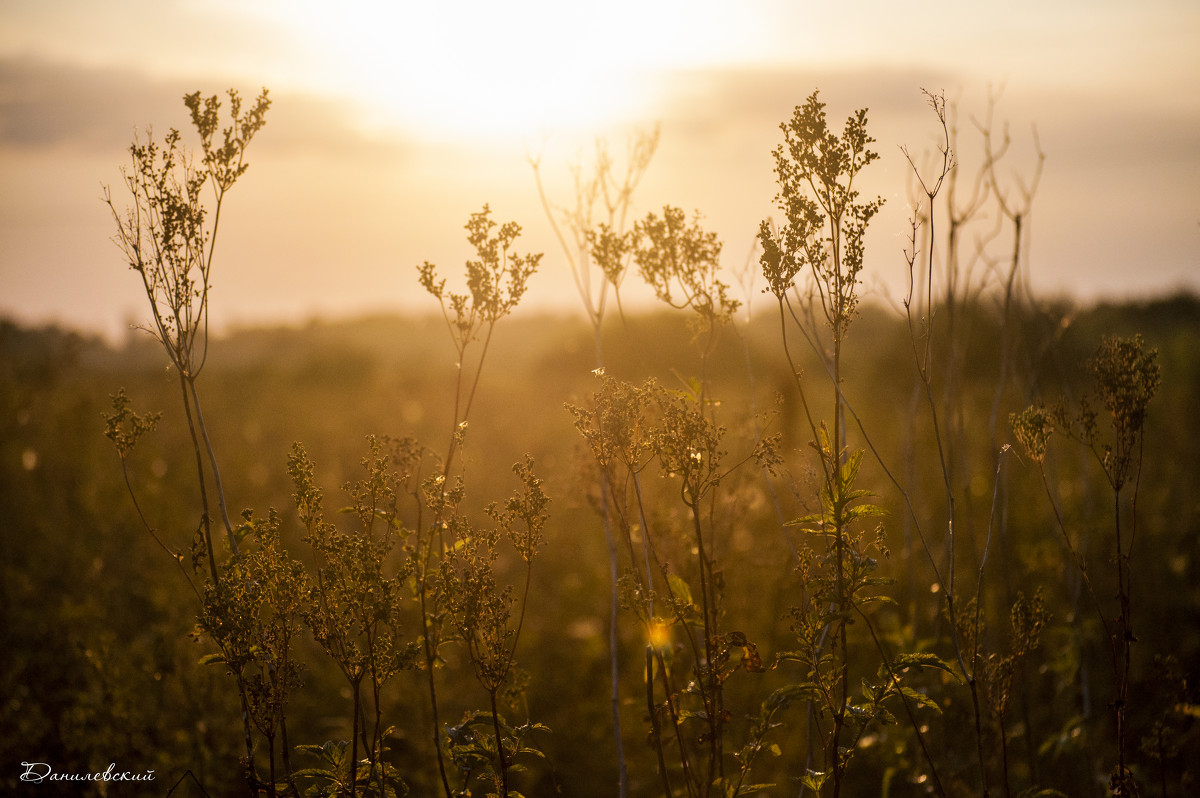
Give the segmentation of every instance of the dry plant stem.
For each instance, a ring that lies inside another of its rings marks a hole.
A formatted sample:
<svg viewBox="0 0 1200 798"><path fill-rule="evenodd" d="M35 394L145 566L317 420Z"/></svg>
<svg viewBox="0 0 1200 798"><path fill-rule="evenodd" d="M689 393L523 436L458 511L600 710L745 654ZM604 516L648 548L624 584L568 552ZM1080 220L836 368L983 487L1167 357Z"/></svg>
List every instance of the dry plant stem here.
<svg viewBox="0 0 1200 798"><path fill-rule="evenodd" d="M369 747L370 753L369 759L371 771L373 774L377 765L381 765L382 747L382 715L380 699L381 695L380 687L382 682L378 669L378 663L376 657L372 656L369 660L374 718L372 734ZM373 628L368 627L367 650L374 651L376 639ZM380 793L383 794L383 772L380 766L379 785ZM364 745L367 744L364 728Z"/></svg>
<svg viewBox="0 0 1200 798"><path fill-rule="evenodd" d="M601 480L600 512L609 558L610 586L609 648L610 692L610 710L618 769L618 798L627 798L628 775L620 716L620 676L619 633L618 629L620 604L619 585L619 567L617 545L613 531L609 505L610 495L609 481L606 477ZM593 317L593 336L597 368L604 369L603 340L601 327L602 317ZM543 191L539 180L539 192Z"/></svg>
<svg viewBox="0 0 1200 798"><path fill-rule="evenodd" d="M993 486L993 492L987 536L977 575L975 602L975 612L973 620L971 662L971 674L978 673L980 652L979 641L982 622L981 618L984 574L989 555L994 528L1000 490L1001 474L1005 457L1012 448L1007 443L1000 449ZM974 713L977 753L980 763L985 761L983 746L983 734L976 690L973 685L972 691L975 712ZM1009 770L1007 762L1007 747L1005 730L1002 720L1000 731L1003 754L1003 772L1006 796L1009 794ZM983 771L984 779L983 787L986 791L986 771Z"/></svg>
<svg viewBox="0 0 1200 798"><path fill-rule="evenodd" d="M494 687L489 690L490 707L497 750L497 754L500 767L499 782L500 798L508 798L508 763L504 748L503 736L500 724L496 696L498 688Z"/></svg>
<svg viewBox="0 0 1200 798"><path fill-rule="evenodd" d="M435 670L437 659L436 643L433 638L428 579L431 573L428 558L426 556L424 572L417 575L419 601L421 610L422 626L421 638L432 719L432 740L436 754L439 774L446 798L453 798L445 766L444 755L442 751L440 730L441 726L439 714ZM426 543L427 551L432 551L432 539Z"/></svg>
<svg viewBox="0 0 1200 798"><path fill-rule="evenodd" d="M1139 434L1139 450L1131 503L1133 524L1127 547L1123 544L1121 522L1121 485L1114 485L1114 520L1120 618L1119 640L1117 646L1120 661L1115 664L1118 689L1115 704L1117 726L1118 774L1127 774L1126 752L1127 716L1130 690L1132 643L1136 641L1132 625L1132 582L1131 564L1134 542L1136 535L1136 507L1145 439Z"/></svg>
<svg viewBox="0 0 1200 798"><path fill-rule="evenodd" d="M956 517L956 500L945 453L939 415L933 393L930 365L930 340L932 336L932 313L930 313L924 359L918 352L915 334L911 335L918 373L929 410L944 486L947 515L947 581L945 593L945 600L950 623L950 631L958 664L971 693L977 740L978 763L982 794L985 798L989 795L986 764L982 736L982 714L974 665L968 667L964 655L958 628L955 588L956 556L954 532ZM910 333L913 329L911 311L908 315ZM931 275L933 266L931 251L929 269ZM933 214L930 210L930 226L932 232Z"/></svg>
<svg viewBox="0 0 1200 798"><path fill-rule="evenodd" d="M639 472L632 472L639 518L643 532L643 554L646 571L644 585L648 595L653 595L654 583L651 561L655 565L669 594L675 599L666 567L659 558L654 548L646 515ZM663 682L665 697L675 734L686 785L691 795L695 789L693 770L682 737L679 714L674 701L674 688L670 681L670 671L662 654L655 649L655 656ZM701 653L697 646L691 624L681 610L676 610L676 618L686 632L685 637L691 649L698 671L701 660ZM700 678L696 681L705 707L709 710L709 691L704 679ZM653 601L647 604L648 617L653 619ZM633 553L632 539L630 540L631 557Z"/></svg>
<svg viewBox="0 0 1200 798"><path fill-rule="evenodd" d="M798 390L802 407L813 441L819 440L818 428L811 412L801 378L803 373L791 352L788 340L787 329L787 319L788 313L814 351L820 356L820 352L815 342L809 335L786 297L779 299L781 341L785 357L789 367L789 372ZM820 461L824 478L828 480L830 476L826 459L821 456Z"/></svg>
<svg viewBox="0 0 1200 798"><path fill-rule="evenodd" d="M1010 262L1004 281L1003 308L1000 349L1001 358L1000 371L993 403L990 425L994 441L999 417L999 408L1010 365L1012 343L1011 342L1010 324L1014 307L1018 302L1016 291L1021 261L1024 224L1030 213L1043 170L1045 159L1035 126L1032 131L1037 160L1029 184L1019 178L1015 178L1023 203L1018 207L1001 188L996 172L996 166L1007 151L1011 142L1006 128L1000 148L994 148L992 138L992 115L996 99L992 95L989 99L988 114L985 123L976 123L984 139L985 161L989 184L1002 218L1007 219L1013 224L1013 239Z"/></svg>
<svg viewBox="0 0 1200 798"><path fill-rule="evenodd" d="M647 644L645 652L645 690L648 716L650 720L652 731L653 746L657 759L660 776L662 780L664 798L672 798L673 794L663 748L661 724L654 697L654 674L656 655L653 645ZM678 737L678 725L673 723L676 727L676 733Z"/></svg>
<svg viewBox="0 0 1200 798"><path fill-rule="evenodd" d="M591 226L592 207L595 200L597 187L594 182L585 186L578 171L574 173L577 205L575 211L564 215L575 239L575 248L578 253L578 260L568 243L545 192L540 172L540 160L529 157L543 210L568 261L573 279L594 328L598 328L603 320L608 283L603 282L600 287L600 298L598 302L593 299L592 284L586 238L586 232Z"/></svg>
<svg viewBox="0 0 1200 798"><path fill-rule="evenodd" d="M570 210L554 208L547 197L540 170L540 156L527 155L543 209L567 260L578 292L592 325L598 329L603 321L610 285L619 307L620 303L619 290L624 273L610 282L607 275L601 276L596 289L588 244L588 234L602 224L621 236L624 232L634 193L650 164L659 142L660 128L656 125L651 129L638 131L630 138L625 173L620 179L614 175L615 165L605 139L596 139L596 160L591 177L585 178L582 163L570 168L574 183L575 207ZM602 220L597 223L597 203L601 199L603 204ZM568 243L563 224L569 229L574 245ZM628 784L621 782L622 797ZM564 224L559 223L559 214Z"/></svg>
<svg viewBox="0 0 1200 798"><path fill-rule="evenodd" d="M1131 660L1131 644L1134 640L1130 618L1131 602L1128 568L1128 556L1122 546L1120 488L1115 488L1114 493L1114 516L1120 621L1119 638L1116 645L1118 655L1114 664L1117 682L1117 695L1115 701L1118 772L1122 776L1127 773L1125 743Z"/></svg>
<svg viewBox="0 0 1200 798"><path fill-rule="evenodd" d="M141 523L159 547L171 557L176 563L196 598L200 601L201 595L184 564L184 560L169 548L158 534L157 530L150 525L138 500L130 479L126 458L123 455L120 459L123 479L128 493Z"/></svg>
<svg viewBox="0 0 1200 798"><path fill-rule="evenodd" d="M432 611L429 581L433 573L432 559L434 552L434 541L431 533L425 541L417 540L418 561L420 565L416 580L422 627L420 635L432 723L431 741L434 747L440 780L446 798L454 798L446 770L441 743L441 726L435 672L438 655ZM424 527L419 509L417 522L418 536ZM429 528L440 525L436 519Z"/></svg>
<svg viewBox="0 0 1200 798"><path fill-rule="evenodd" d="M627 794L628 776L620 717L620 678L619 635L618 629L620 604L619 583L619 568L617 546L613 532L609 503L611 491L607 473L601 481L601 517L609 559L610 591L609 636L610 706L618 769L618 798L625 798ZM603 367L600 328L596 326L594 331L599 368ZM652 684L648 684L648 690L652 696ZM659 748L658 753L661 761L662 753ZM666 779L665 766L663 772Z"/></svg>
<svg viewBox="0 0 1200 798"><path fill-rule="evenodd" d="M608 478L601 479L601 509L602 521L609 558L610 592L609 630L608 637L610 655L609 659L610 681L610 712L612 719L617 757L619 798L625 798L627 789L628 775L624 751L620 720L619 659L619 634L618 630L620 602L619 591L619 569L616 540L612 528L611 510L609 506L610 490Z"/></svg>
<svg viewBox="0 0 1200 798"><path fill-rule="evenodd" d="M282 752L282 756L286 780L294 798L300 798L299 794L299 790L294 777L294 771L291 763L290 754L291 747L289 742L287 730L286 719L281 714L280 725L280 736Z"/></svg>
<svg viewBox="0 0 1200 798"><path fill-rule="evenodd" d="M947 512L947 581L945 599L957 661L970 690L976 731L978 763L982 795L989 796L986 764L982 736L982 716L974 664L969 668L964 657L958 628L955 589L956 555L954 533L956 514L956 500L944 447L939 414L933 392L932 367L933 314L932 299L933 249L931 245L928 254L925 289L927 314L924 334L925 340L923 353L919 347L912 312L912 294L915 248L909 256L910 294L904 302L916 368L929 410L944 488ZM918 176L929 200L928 223L930 241L934 240L935 220L934 201L943 180L953 166L948 147L943 150L943 171L932 187L926 188L925 181Z"/></svg>
<svg viewBox="0 0 1200 798"><path fill-rule="evenodd" d="M357 791L357 775L358 759L359 729L361 713L360 706L360 689L361 679L357 679L352 682L352 695L353 711L351 733L351 756L349 777L351 798L355 798Z"/></svg>
<svg viewBox="0 0 1200 798"><path fill-rule="evenodd" d="M645 512L645 504L640 477L640 472L630 467L630 474L634 486L637 512L640 526L642 530L642 554L645 571L645 575L642 580L648 596L653 596L654 586L654 574L651 564L652 559L659 567L666 581L666 571L662 567L654 548L649 525ZM637 562L632 537L628 536L631 562ZM653 599L649 598L647 606L647 613L653 618L654 608Z"/></svg>
<svg viewBox="0 0 1200 798"><path fill-rule="evenodd" d="M1120 516L1120 489L1114 490L1114 509L1121 616L1121 641L1122 657L1117 704L1118 710L1118 765L1120 774L1126 774L1125 741L1131 681L1132 645L1137 639L1133 631L1132 618L1132 571L1131 564L1137 529L1137 503L1144 452L1144 437L1139 434L1138 451L1131 503L1131 528L1127 547L1123 547Z"/></svg>
<svg viewBox="0 0 1200 798"><path fill-rule="evenodd" d="M982 795L989 795L986 761L983 745L982 716L976 675L978 651L972 652L970 668L965 661L960 636L955 592L956 554L955 539L956 501L937 405L933 395L932 362L932 345L934 334L933 280L934 266L934 243L936 239L936 198L948 176L954 172L956 165L950 145L950 133L946 119L944 98L926 93L942 127L941 168L936 178L928 182L922 177L911 157L905 152L911 168L927 199L928 209L925 218L928 246L924 291L925 321L923 352L918 346L918 336L913 319L913 294L916 257L916 230L920 223L915 217L912 223L911 250L906 254L909 270L909 293L904 302L916 368L929 409L944 487L947 512L947 581L945 597L952 639L958 663L971 694L976 735L978 766ZM978 573L977 593L982 590L983 565L982 561ZM950 207L952 235L956 230L952 197ZM979 605L977 600L975 622L977 635L979 620ZM967 207L976 206L979 199L978 185L975 198ZM947 293L947 304L953 307L953 293ZM948 291L952 291L952 272L948 280Z"/></svg>
<svg viewBox="0 0 1200 798"><path fill-rule="evenodd" d="M698 504L684 496L683 500L690 510L697 549L701 586L705 665L701 673L700 684L707 683L707 688L701 692L705 706L711 747L709 761L709 783L724 775L721 732L722 690L713 666L714 658L713 647L717 632L713 603L716 597L710 597L711 564L706 553Z"/></svg>
<svg viewBox="0 0 1200 798"><path fill-rule="evenodd" d="M201 522L212 581L219 591L220 587L219 574L216 563L211 531L211 519L209 513L209 503L202 451L198 440L186 378L183 373L179 372L180 387L183 395L183 402L197 467L197 482L200 495L202 514Z"/></svg>
<svg viewBox="0 0 1200 798"><path fill-rule="evenodd" d="M678 709L674 701L675 688L670 679L670 672L666 664L665 659L659 651L655 650L654 655L662 681L665 696L665 700L671 720L684 778L684 783L689 796L696 796L698 788L692 765L685 746Z"/></svg>
<svg viewBox="0 0 1200 798"><path fill-rule="evenodd" d="M754 419L754 433L757 440L764 434L759 421L759 412L756 393L756 384L748 336L739 332L739 336L748 385L751 415ZM799 561L799 553L791 537L786 534L786 520L780 500L768 468L764 464L760 469L765 487L773 507L782 537L792 555L794 560ZM750 306L751 290L753 286L753 274L750 261L757 249L757 242L750 250L744 272L747 277L745 284L746 292L746 330L750 329L751 317Z"/></svg>
<svg viewBox="0 0 1200 798"><path fill-rule="evenodd" d="M657 672L662 675L666 703L676 737L685 776L685 782L690 787L690 769L679 731L679 721L672 697L673 692L665 662L652 643L646 645L645 690L648 715L651 723L653 744L665 790L664 797L669 798L674 794L671 788L669 774L666 764L661 723L654 698L653 682L657 666ZM652 573L650 567L650 539L644 511L636 469L631 463L625 463L634 483L638 510L643 532L644 573L637 567L638 557L631 531L631 524L618 506L617 510L635 577L647 596L652 595ZM647 605L646 634L648 640L652 639L650 626L653 622L653 604L650 600ZM608 495L614 495L611 471L605 468L602 483L608 487Z"/></svg>
<svg viewBox="0 0 1200 798"><path fill-rule="evenodd" d="M1057 527L1061 534L1068 553L1080 574L1098 617L1104 629L1106 639L1110 642L1110 651L1115 661L1116 653L1114 647L1116 639L1112 632L1105 612L1091 582L1086 562L1072 544L1065 523L1049 485L1044 463L1038 463L1039 473L1043 487L1055 517Z"/></svg>
<svg viewBox="0 0 1200 798"><path fill-rule="evenodd" d="M957 165L946 176L946 203L948 224L946 254L946 274L945 301L950 317L948 325L951 329L950 339L954 340L953 332L957 309L960 300L965 301L970 298L970 270L963 274L960 259L960 235L964 227L978 217L989 196L986 165L976 173L969 198L960 205L956 201L958 193L958 180L961 170ZM943 109L951 119L946 124L946 137L947 149L952 153L957 151L958 134L956 104L951 103Z"/></svg>
<svg viewBox="0 0 1200 798"><path fill-rule="evenodd" d="M426 525L424 521L424 504L418 497L419 488L411 494L415 500L416 512L415 528L417 539L415 543L415 560L417 564L415 576L422 628L420 634L421 652L426 674L426 687L428 691L432 725L431 741L435 750L439 778L446 798L453 798L440 741L440 720L434 669L437 659L437 644L433 637L430 605L429 584L433 547L432 534L425 540L421 539L423 531L432 528L434 524ZM421 482L419 468L414 478L418 486Z"/></svg>
<svg viewBox="0 0 1200 798"><path fill-rule="evenodd" d="M433 536L427 541L422 574L418 575L418 590L422 621L422 643L433 728L432 737L437 758L439 774L446 798L453 798L445 765L441 742L441 725L436 683L437 643L433 638L434 631L431 619L431 597L429 593L429 576L432 572L432 559L435 555ZM487 325L482 349L464 401L464 358L470 341L454 338L458 358L451 434L443 464L441 476L444 482L449 479L455 454L459 446L461 431L467 421L479 383L494 327L494 322ZM442 520L440 508L431 525L439 530L438 553L439 558L445 551L445 542L440 540ZM452 337L456 331L443 305L443 314ZM503 747L499 734L496 739L498 747Z"/></svg>
<svg viewBox="0 0 1200 798"><path fill-rule="evenodd" d="M841 336L835 333L833 358L834 388L833 441L837 451L831 454L832 459L828 470L833 476L832 482L827 483L835 502L836 599L838 612L845 612L849 605L845 565L846 525L841 515L842 509L841 498L846 491L841 478L842 447L841 365ZM845 721L846 709L849 703L849 665L847 624L844 618L839 623L835 635L841 672L841 695L834 716L834 729L830 744L834 778L834 797L839 797L846 766L841 759L840 740ZM837 256L837 243L835 239L835 264ZM835 268L835 272L840 274L840 268Z"/></svg>
<svg viewBox="0 0 1200 798"><path fill-rule="evenodd" d="M693 769L682 734L680 716L674 700L674 688L670 679L670 671L662 654L652 645L647 645L647 683L646 690L656 751L668 796L672 795L665 765L661 727L654 702L652 682L656 668L661 677L665 700L675 738L688 795L695 795L697 789ZM632 464L625 463L634 486L637 513L643 533L642 555L646 571L635 570L635 575L646 596L653 594L653 562L674 599L667 570L655 552L646 516L639 469ZM697 665L701 660L701 653L697 647L690 623L682 611L677 609L675 618L687 632L685 636ZM632 563L637 563L637 554L628 519L623 519L622 527ZM707 686L702 678L697 683L707 709L709 702ZM647 603L647 637L651 636L649 624L653 622L653 601Z"/></svg>
<svg viewBox="0 0 1200 798"><path fill-rule="evenodd" d="M218 464L204 420L198 395L196 391L194 374L187 377L187 385L190 392L196 415L196 419L213 474L214 486L217 496L218 505L227 534L232 553L238 554L238 546L228 512L225 494Z"/></svg>
<svg viewBox="0 0 1200 798"><path fill-rule="evenodd" d="M501 798L508 798L508 786L509 764L504 749L504 744L497 705L497 692L506 680L515 660L515 653L520 637L528 601L528 596L532 578L532 562L526 560L526 573L517 623L512 638L512 646L508 651L505 659L506 663L502 673L493 684L488 685L492 717L500 769L501 787Z"/></svg>

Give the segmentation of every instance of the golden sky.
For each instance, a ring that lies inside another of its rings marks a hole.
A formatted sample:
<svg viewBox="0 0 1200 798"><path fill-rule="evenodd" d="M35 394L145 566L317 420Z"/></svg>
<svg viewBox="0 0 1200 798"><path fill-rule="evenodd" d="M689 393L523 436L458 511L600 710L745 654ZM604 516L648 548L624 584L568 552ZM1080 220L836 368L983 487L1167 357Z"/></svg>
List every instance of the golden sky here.
<svg viewBox="0 0 1200 798"><path fill-rule="evenodd" d="M248 98L268 86L274 101L266 127L249 149L250 169L228 198L214 277L213 314L218 323L247 323L383 310L433 310L415 282L415 265L427 259L455 272L468 255L461 225L486 202L499 220L517 220L526 230L517 247L547 253L528 300L542 308L578 308L563 258L542 213L526 155L540 153L552 200L570 203L569 163L589 156L595 136L607 136L618 155L630 131L662 123L662 144L636 199L639 216L668 203L700 212L725 243L724 264L740 270L774 195L771 150L779 141L778 125L817 87L836 126L854 109L867 106L879 159L868 188L888 200L868 239L867 288L883 296L902 284L908 172L900 145L919 155L934 147L936 126L920 90L942 91L960 106L962 168L975 168L979 147L970 119L986 114L989 92L997 93L996 126L1007 123L1015 144L1004 174L1010 181L1032 169L1033 125L1048 160L1030 220L1031 283L1041 292L1093 298L1155 295L1183 287L1200 290L1200 24L1200 5L1191 0L939 3L671 0L449 2L274 0L0 0L0 314L114 333L144 316L137 284L114 246L101 186L117 184L134 129L188 127L182 94L238 88Z"/></svg>

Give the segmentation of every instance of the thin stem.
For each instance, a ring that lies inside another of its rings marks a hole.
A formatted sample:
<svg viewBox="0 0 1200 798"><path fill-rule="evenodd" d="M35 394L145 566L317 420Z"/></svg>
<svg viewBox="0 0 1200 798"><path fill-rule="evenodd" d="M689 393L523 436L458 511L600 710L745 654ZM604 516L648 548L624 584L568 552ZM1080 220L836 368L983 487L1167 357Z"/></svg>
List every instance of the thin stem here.
<svg viewBox="0 0 1200 798"><path fill-rule="evenodd" d="M714 666L713 647L716 635L715 595L711 595L711 563L706 553L700 516L694 497L692 502L685 501L691 512L696 543L701 586L705 663L702 669L698 666L702 682L708 681L708 689L703 694L710 736L709 783L718 777L723 777L723 740L721 727L722 703L722 688Z"/></svg>
<svg viewBox="0 0 1200 798"><path fill-rule="evenodd" d="M663 786L664 798L672 798L673 794L664 754L661 724L654 698L654 680L655 656L653 646L647 644L645 654L645 690L648 716L651 724L653 747L657 758L659 771Z"/></svg>
<svg viewBox="0 0 1200 798"><path fill-rule="evenodd" d="M1061 533L1068 552L1080 573L1105 632L1106 639L1110 641L1110 650L1115 659L1116 653L1114 648L1115 640L1105 613L1092 585L1085 560L1076 550L1072 544L1060 511L1050 488L1044 465L1039 462L1039 471L1043 486L1055 517L1057 527Z"/></svg>
<svg viewBox="0 0 1200 798"><path fill-rule="evenodd" d="M205 448L213 474L219 509L226 529L230 547L233 554L238 554L238 547L232 524L229 517L223 486L217 461L203 417L195 385L195 377L192 375L187 378L186 382L191 395L201 436L204 442Z"/></svg>
<svg viewBox="0 0 1200 798"><path fill-rule="evenodd" d="M349 777L351 798L355 798L357 794L358 739L358 729L360 721L360 679L352 681L353 714L351 734L351 753Z"/></svg>
<svg viewBox="0 0 1200 798"><path fill-rule="evenodd" d="M898 690L898 694L916 736L923 755L930 769L930 774L939 795L945 796L946 794L940 780L935 762L928 748L927 742L907 697ZM883 642L879 637L869 616L863 611L861 607L856 605L854 609L863 620L867 629L870 634L886 670L894 685L899 688L900 684L890 657ZM985 787L984 795L988 794Z"/></svg>
<svg viewBox="0 0 1200 798"><path fill-rule="evenodd" d="M435 670L437 656L433 641L431 628L434 622L430 614L428 603L428 572L418 575L418 593L423 627L421 636L432 719L432 740L436 755L440 779L443 787L445 798L453 798L453 793L449 784L441 743L441 726L439 715ZM433 548L431 542L428 548Z"/></svg>
<svg viewBox="0 0 1200 798"><path fill-rule="evenodd" d="M137 514L142 524L154 540L176 563L196 598L201 599L200 593L184 565L184 559L171 550L159 536L157 530L150 525L138 500L130 479L128 464L125 457L121 455L120 459L123 479Z"/></svg>
<svg viewBox="0 0 1200 798"><path fill-rule="evenodd" d="M216 589L220 590L219 574L215 560L215 556L211 533L211 521L208 510L207 481L205 477L203 458L193 418L185 377L181 371L179 375L185 413L192 442L197 471L197 479L202 513L201 524L202 534L209 563L211 580Z"/></svg>
<svg viewBox="0 0 1200 798"><path fill-rule="evenodd" d="M490 707L499 765L499 780L500 798L508 798L508 766L507 757L504 749L505 745L498 713L496 694L498 688L494 687L489 690Z"/></svg>

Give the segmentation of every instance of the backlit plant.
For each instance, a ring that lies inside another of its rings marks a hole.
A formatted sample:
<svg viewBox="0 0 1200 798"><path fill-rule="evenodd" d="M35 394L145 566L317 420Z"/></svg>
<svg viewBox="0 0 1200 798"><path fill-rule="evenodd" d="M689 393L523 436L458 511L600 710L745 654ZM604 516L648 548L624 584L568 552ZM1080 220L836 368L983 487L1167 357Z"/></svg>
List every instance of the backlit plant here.
<svg viewBox="0 0 1200 798"><path fill-rule="evenodd" d="M1139 788L1128 759L1130 693L1132 678L1134 633L1132 591L1132 560L1138 529L1137 501L1143 454L1144 428L1148 406L1162 382L1156 351L1147 349L1140 335L1129 338L1105 337L1095 356L1085 364L1094 384L1095 396L1081 399L1074 411L1061 401L1048 410L1036 404L1010 417L1013 432L1039 470L1068 552L1083 578L1107 637L1112 667L1113 696L1111 704L1115 722L1116 763L1109 779L1113 796L1139 795ZM1112 516L1111 561L1115 567L1116 608L1098 596L1089 576L1088 563L1071 536L1044 470L1050 436L1057 431L1085 447L1097 461L1113 496ZM1093 405L1097 398L1108 416L1107 426L1101 424L1101 415Z"/></svg>
<svg viewBox="0 0 1200 798"><path fill-rule="evenodd" d="M151 306L149 330L166 356L185 404L179 427L199 502L164 524L168 492L140 483L147 436L173 433L171 418L136 412L124 390L113 396L104 426L134 505L129 514L185 578L162 594L192 596L204 673L227 673L227 724L177 733L182 739L233 738L252 794L317 796L622 794L731 798L748 795L1062 795L1039 784L1123 796L1146 790L1152 765L1166 796L1173 767L1183 779L1195 705L1183 666L1145 644L1135 545L1159 529L1138 530L1147 416L1162 381L1156 352L1139 338L1106 337L1085 370L1094 391L1081 401L1041 404L1035 397L1072 378L1038 359L1068 339L1071 325L1029 302L1023 287L1023 235L1037 178L1010 191L996 177L1008 143L993 144L990 115L979 127L986 146L968 197L954 198L960 168L953 112L941 95L925 93L941 132L931 172L905 151L916 201L905 263L910 283L897 319L886 319L862 300L866 232L883 202L861 196L865 172L878 158L861 109L834 132L814 91L783 125L774 157L779 217L758 226L759 282L778 307L778 332L733 321L739 306L723 278L721 238L674 205L635 216L633 195L657 145L657 131L636 136L623 171L600 145L594 174L575 170L575 209L556 212L541 192L590 319L595 362L566 354L571 340L503 345L495 327L518 308L543 256L518 252L519 225L494 221L487 205L464 225L471 253L458 284L429 261L417 267L417 282L439 305L454 369L428 428L410 437L371 437L340 493L325 490L305 446L295 443L285 458L293 511L229 515L214 443L200 406L214 246L226 193L246 171L245 147L265 123L266 93L249 109L230 92L231 121L222 128L220 98L185 97L201 145L193 162L179 136L136 138L124 182L133 206L124 212L107 193L121 248ZM496 467L483 374L494 353L534 376L502 411L512 433L545 434L511 470ZM604 338L605 307L637 276L664 305L687 312L692 344L638 335L642 324L677 333L676 316L619 318L623 337ZM355 385L379 412L420 424L414 395L430 377L410 362L399 372ZM1008 471L1017 460L994 421L1015 397L1028 409L1009 416L1011 434L1039 472L1049 508L1028 508ZM1100 648L1111 663L1110 730L1090 716L1088 668ZM560 496L571 420L585 461L578 502ZM247 453L224 444L231 483L288 491L245 466ZM560 388L592 395L527 424L522 403L561 402ZM301 368L286 390L341 393ZM1172 687L1155 695L1141 653L1154 654ZM985 217L998 223L967 256L962 233ZM1112 519L1096 521L1088 498L1103 479ZM760 414L756 383L780 389L773 414ZM1156 573L1187 574L1191 555L1175 553ZM582 504L599 513L604 537L571 514ZM75 708L63 728L86 728L95 706ZM340 414L321 409L321 435L336 437ZM1002 256L987 249L1010 226L1017 236ZM84 655L103 679L118 679L90 648ZM610 707L590 702L607 674ZM1054 582L1064 562L1073 566L1065 587ZM1052 512L1060 544L1042 533ZM729 365L734 334L744 363ZM1032 346L1034 328L1058 331ZM1080 595L1095 612L1077 617ZM901 521L881 523L899 505Z"/></svg>

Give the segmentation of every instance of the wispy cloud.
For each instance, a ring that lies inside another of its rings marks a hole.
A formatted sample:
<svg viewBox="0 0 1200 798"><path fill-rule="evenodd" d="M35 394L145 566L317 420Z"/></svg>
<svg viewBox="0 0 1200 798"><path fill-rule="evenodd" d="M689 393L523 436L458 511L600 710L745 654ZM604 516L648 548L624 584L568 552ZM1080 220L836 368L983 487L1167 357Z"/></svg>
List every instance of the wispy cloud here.
<svg viewBox="0 0 1200 798"><path fill-rule="evenodd" d="M0 59L0 149L18 153L51 149L67 149L89 155L112 156L125 150L136 130L150 128L163 132L173 127L185 130L190 124L182 99L186 89L223 95L226 88L235 88L248 98L263 88L251 85L229 87L217 76L195 86L175 79L157 79L131 69L90 67L27 56ZM307 94L272 92L271 135L264 137L258 148L278 151L319 153L324 158L403 157L408 145L396 132L373 133L358 123L363 113L349 102Z"/></svg>
<svg viewBox="0 0 1200 798"><path fill-rule="evenodd" d="M151 81L131 71L115 69L88 69L27 56L0 59L0 85L5 86L0 96L0 146L26 149L64 146L94 151L119 149L129 138L134 120L151 118L168 110L172 104L179 104L178 88Z"/></svg>

